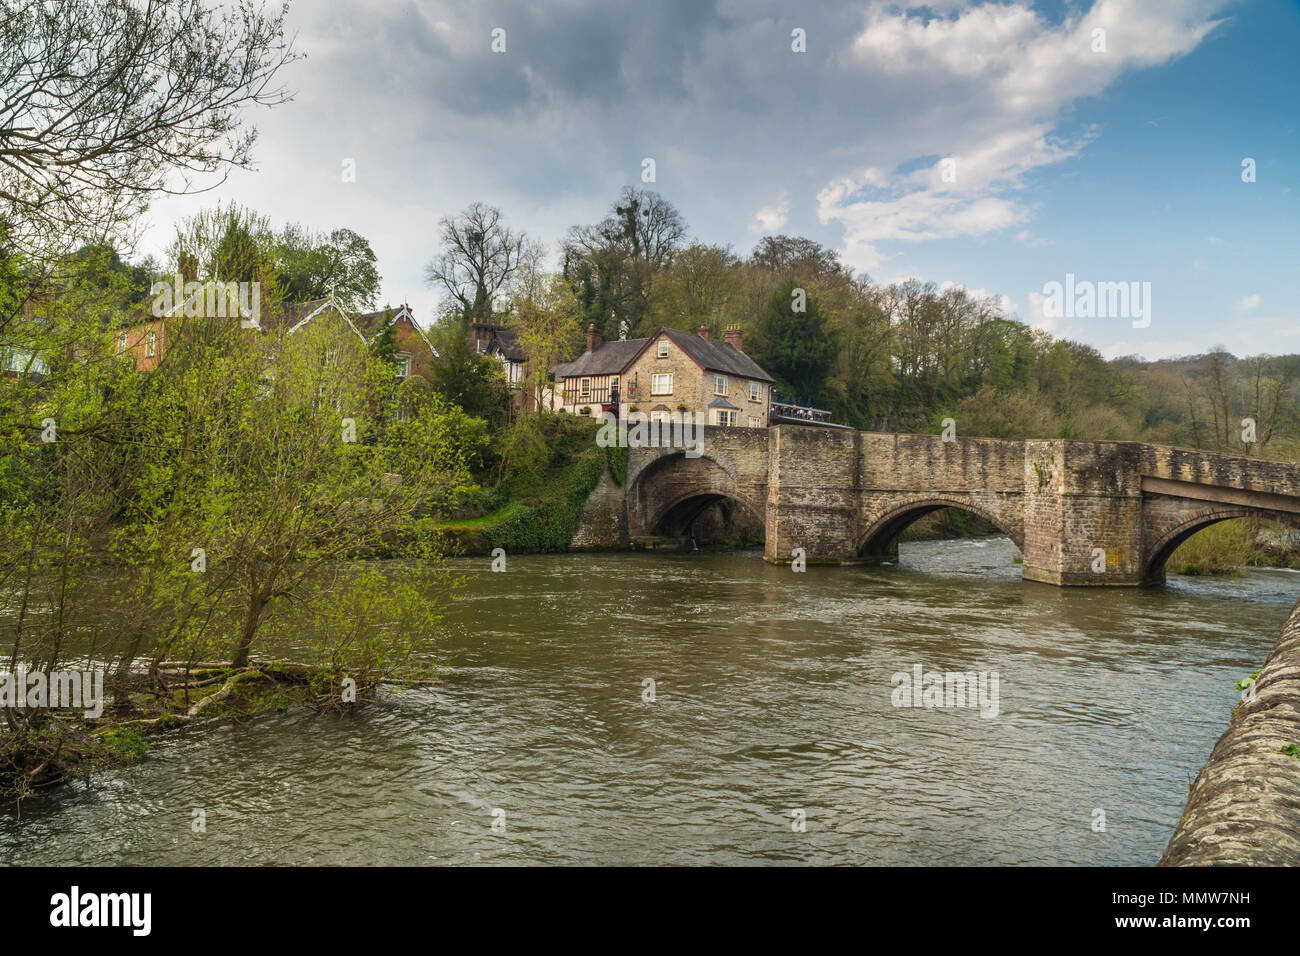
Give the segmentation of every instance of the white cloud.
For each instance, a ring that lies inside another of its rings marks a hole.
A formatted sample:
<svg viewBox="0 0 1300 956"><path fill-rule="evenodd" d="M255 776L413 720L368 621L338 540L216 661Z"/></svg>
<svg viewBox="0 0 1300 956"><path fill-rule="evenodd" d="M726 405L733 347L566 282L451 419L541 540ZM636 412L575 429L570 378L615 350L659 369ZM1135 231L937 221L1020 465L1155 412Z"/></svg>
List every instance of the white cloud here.
<svg viewBox="0 0 1300 956"><path fill-rule="evenodd" d="M785 226L789 219L790 204L788 196L783 195L775 204L761 208L755 213L754 221L751 225L751 231L758 232L775 232Z"/></svg>
<svg viewBox="0 0 1300 956"><path fill-rule="evenodd" d="M1029 304L1028 314L1022 318L1033 328L1051 333L1055 332L1061 319L1045 307L1046 299L1042 292L1030 291L1027 296Z"/></svg>
<svg viewBox="0 0 1300 956"><path fill-rule="evenodd" d="M1256 294L1252 294L1244 297L1237 304L1237 310L1244 312L1252 310L1258 306L1262 300L1260 295Z"/></svg>
<svg viewBox="0 0 1300 956"><path fill-rule="evenodd" d="M1209 18L1217 5L1204 0L1100 0L1086 12L1053 25L1024 3L988 3L941 16L901 11L895 5L875 4L851 47L850 65L926 92L915 127L926 130L940 161L909 173L897 172L901 165L923 159L924 153L902 158L892 174L876 164L862 173L835 178L818 195L820 221L841 223L844 231L842 254L853 265L871 270L882 260L875 244L885 241L918 241L980 236L1026 222L1032 210L1016 196L1029 172L1075 157L1097 131L1084 130L1070 137L1052 135L1063 112L1074 100L1100 92L1127 70L1160 64L1193 50L1218 22ZM1105 30L1106 52L1094 52L1095 30Z"/></svg>
<svg viewBox="0 0 1300 956"><path fill-rule="evenodd" d="M1015 235L1016 240L1032 248L1039 248L1054 245L1056 241L1037 236L1031 230L1022 230Z"/></svg>
<svg viewBox="0 0 1300 956"><path fill-rule="evenodd" d="M256 173L236 172L218 192L157 202L145 251L162 253L175 220L219 200L247 202L279 224L292 219L317 229L352 228L371 239L384 277L384 300L410 299L422 321L432 317L439 294L424 283L423 266L436 250L437 221L477 199L501 207L509 224L554 247L571 225L599 221L624 184L639 184L642 157L657 158L657 190L681 209L692 236L728 243L780 228L840 245L849 265L875 272L884 263L903 269L907 254L885 244L984 236L1008 229L1030 248L1045 241L1030 233L1033 205L1024 186L1037 170L1068 178L1066 164L1096 133L1061 123L1074 101L1105 89L1120 73L1187 53L1212 29L1211 13L1228 0L1099 0L1068 4L1064 22L1049 22L1022 0L975 5L943 0L924 4L929 19L903 14L893 0L809 4L799 12L810 42L806 56L789 52L789 5L783 0L717 0L711 3L611 5L585 0L546 5L493 0L423 0L418 4L357 0L344 5L295 3L288 23L308 57L283 75L296 98L282 107L250 113L259 130ZM503 24L509 29L509 54L488 53L489 30ZM1108 53L1090 52L1093 26L1107 29ZM357 159L357 182L340 182L340 159ZM943 159L953 159L955 176L945 180ZM786 198L818 195L815 207Z"/></svg>

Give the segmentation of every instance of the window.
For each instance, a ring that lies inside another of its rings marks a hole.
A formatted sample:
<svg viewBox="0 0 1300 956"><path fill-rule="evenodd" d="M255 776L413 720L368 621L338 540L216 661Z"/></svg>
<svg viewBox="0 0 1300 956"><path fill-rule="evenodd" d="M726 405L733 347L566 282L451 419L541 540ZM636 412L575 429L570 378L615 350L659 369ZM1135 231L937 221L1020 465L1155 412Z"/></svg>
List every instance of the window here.
<svg viewBox="0 0 1300 956"><path fill-rule="evenodd" d="M657 350L657 358L664 358L668 357L669 351L669 344L666 339L658 341Z"/></svg>
<svg viewBox="0 0 1300 956"><path fill-rule="evenodd" d="M655 373L652 379L652 395L668 395L672 393L673 389L673 373Z"/></svg>
<svg viewBox="0 0 1300 956"><path fill-rule="evenodd" d="M145 351L146 357L153 357L156 353L156 346L157 334L155 330L151 330L147 333L146 340L146 349Z"/></svg>
<svg viewBox="0 0 1300 956"><path fill-rule="evenodd" d="M760 400L760 385L757 381L748 383L749 400L756 402Z"/></svg>
<svg viewBox="0 0 1300 956"><path fill-rule="evenodd" d="M761 427L761 419L751 416L748 419L748 427L752 428L756 428Z"/></svg>
<svg viewBox="0 0 1300 956"><path fill-rule="evenodd" d="M660 410L658 411L652 411L650 414L650 422L665 422L669 421L669 412Z"/></svg>
<svg viewBox="0 0 1300 956"><path fill-rule="evenodd" d="M591 378L582 378L580 381L580 395L583 397L589 397L591 390Z"/></svg>
<svg viewBox="0 0 1300 956"><path fill-rule="evenodd" d="M408 376L410 372L410 356L400 354L395 357L396 371L397 378L404 378Z"/></svg>
<svg viewBox="0 0 1300 956"><path fill-rule="evenodd" d="M719 409L715 409L715 424L725 426L735 426L737 419L737 414L736 410Z"/></svg>
<svg viewBox="0 0 1300 956"><path fill-rule="evenodd" d="M612 388L617 388L619 385L619 376L615 375L610 378L610 384Z"/></svg>
<svg viewBox="0 0 1300 956"><path fill-rule="evenodd" d="M127 335L124 331L120 336L119 345L119 350L124 352L127 348Z"/></svg>
<svg viewBox="0 0 1300 956"><path fill-rule="evenodd" d="M718 375L720 376L715 376L715 395L726 395L728 390L727 385L727 377Z"/></svg>
<svg viewBox="0 0 1300 956"><path fill-rule="evenodd" d="M325 352L324 359L324 365L327 367L331 367L335 365L338 353L337 350L330 350Z"/></svg>

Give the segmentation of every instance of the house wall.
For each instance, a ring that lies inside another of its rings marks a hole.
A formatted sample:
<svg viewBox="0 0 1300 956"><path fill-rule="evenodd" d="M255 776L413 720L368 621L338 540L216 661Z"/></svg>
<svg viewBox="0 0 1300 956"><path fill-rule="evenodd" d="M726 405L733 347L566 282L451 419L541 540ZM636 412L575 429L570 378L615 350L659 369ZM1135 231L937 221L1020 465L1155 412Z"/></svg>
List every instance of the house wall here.
<svg viewBox="0 0 1300 956"><path fill-rule="evenodd" d="M620 381L620 397L623 398L623 376L599 375L597 376L582 376L566 377L563 382L562 393L558 396L557 408L576 414L584 407L590 406L592 416L599 415L599 402L591 398L582 398L580 391L582 378L590 378L592 396L608 391L613 378L618 377ZM626 405L620 407L625 409Z"/></svg>
<svg viewBox="0 0 1300 956"><path fill-rule="evenodd" d="M707 406L716 398L714 380L716 372L702 369L696 361L671 340L662 335L655 338L626 371L623 378L628 385L636 384L635 398L625 395L624 415L634 406L648 415L657 404L667 405L670 411L678 411L678 404L685 404L691 413L707 413L706 424L714 424L713 414ZM770 385L760 381L758 401L749 401L748 383L753 380L727 374L727 399L738 408L736 424L746 428L750 417L757 419L755 427L767 427L770 397ZM673 373L673 393L667 396L652 395L653 376L660 373ZM668 356L658 357L658 343L661 338L668 341Z"/></svg>
<svg viewBox="0 0 1300 956"><path fill-rule="evenodd" d="M131 355L137 370L150 371L156 368L166 349L168 340L166 326L162 318L126 327L118 333L118 349ZM155 334L154 350L152 355L148 355L149 335L150 331Z"/></svg>
<svg viewBox="0 0 1300 956"><path fill-rule="evenodd" d="M409 317L402 313L393 322L398 351L408 354L411 359L409 372L413 375L419 375L428 381L432 381L432 369L433 355L430 347Z"/></svg>

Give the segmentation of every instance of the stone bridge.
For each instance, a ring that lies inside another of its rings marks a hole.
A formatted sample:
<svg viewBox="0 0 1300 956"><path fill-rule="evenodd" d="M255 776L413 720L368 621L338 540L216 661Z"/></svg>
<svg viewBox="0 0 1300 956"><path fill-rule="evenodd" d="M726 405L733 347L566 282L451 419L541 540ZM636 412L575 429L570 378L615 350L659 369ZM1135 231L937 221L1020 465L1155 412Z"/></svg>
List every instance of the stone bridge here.
<svg viewBox="0 0 1300 956"><path fill-rule="evenodd" d="M1137 585L1163 582L1165 560L1182 541L1211 523L1254 514L1300 526L1300 465L1131 442L1052 440L1016 441L880 433L780 424L768 429L705 427L703 456L687 458L680 449L631 448L618 531L625 541L685 534L697 516L712 504L726 500L765 528L765 558L784 563L801 547L809 563L870 563L897 558L897 536L921 515L951 506L982 516L1010 537L1023 553L1023 578L1060 585Z"/></svg>

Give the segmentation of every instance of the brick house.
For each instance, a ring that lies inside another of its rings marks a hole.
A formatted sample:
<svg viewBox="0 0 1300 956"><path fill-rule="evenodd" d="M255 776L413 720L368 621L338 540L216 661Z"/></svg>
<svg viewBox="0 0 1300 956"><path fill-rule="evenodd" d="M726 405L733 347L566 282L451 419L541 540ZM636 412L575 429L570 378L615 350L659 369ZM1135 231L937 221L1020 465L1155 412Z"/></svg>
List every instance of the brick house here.
<svg viewBox="0 0 1300 956"><path fill-rule="evenodd" d="M271 338L300 334L314 323L339 322L354 333L362 344L370 345L379 331L385 315L392 312L397 352L398 376L402 379L415 374L430 379L431 363L437 354L424 332L415 321L408 305L361 314L350 314L330 298L324 298L305 302L289 303L268 303L261 311L260 326L254 332ZM170 336L179 335L185 320L183 302L173 307L168 315L155 317L146 312L129 317L119 331L118 352L132 354L137 370L148 371L156 367L166 350Z"/></svg>
<svg viewBox="0 0 1300 956"><path fill-rule="evenodd" d="M742 330L728 328L721 343L712 339L709 327L701 325L696 335L663 327L647 338L603 342L593 325L587 332L587 351L575 361L555 367L553 375L560 388L559 409L576 414L595 414L616 410L621 419L636 410L652 420L667 420L671 415L689 412L711 425L767 428L773 379L742 351Z"/></svg>
<svg viewBox="0 0 1300 956"><path fill-rule="evenodd" d="M138 320L124 326L119 332L117 347L118 353L128 353L132 356L136 370L151 371L156 367L167 345L167 321L162 318L150 318L146 320Z"/></svg>

